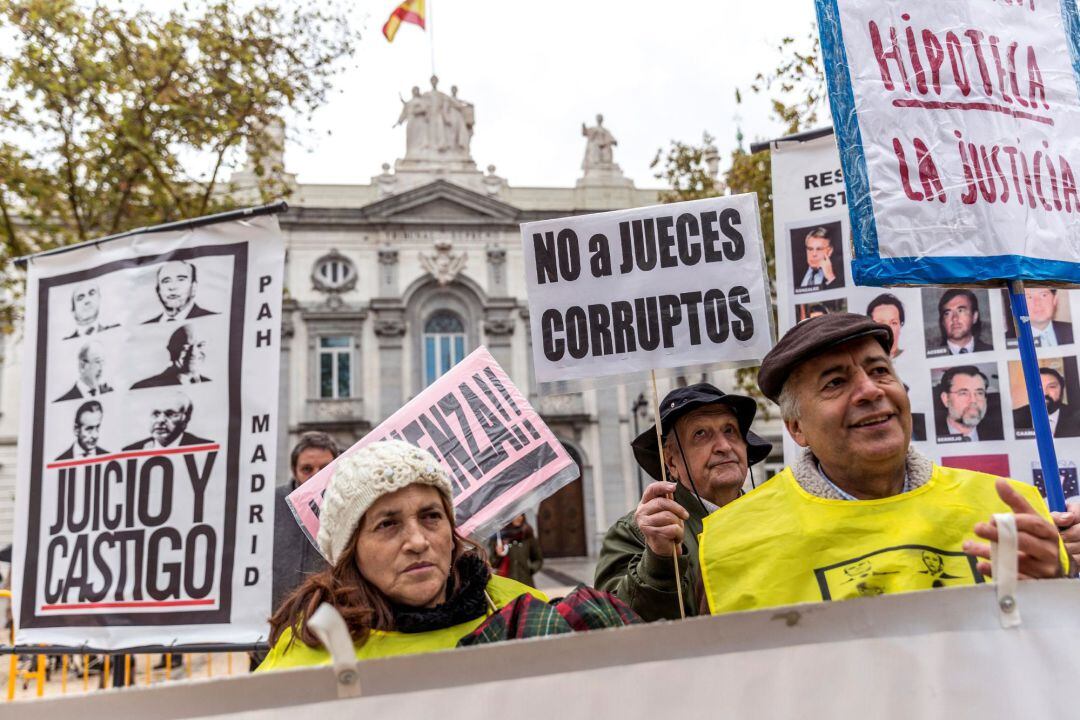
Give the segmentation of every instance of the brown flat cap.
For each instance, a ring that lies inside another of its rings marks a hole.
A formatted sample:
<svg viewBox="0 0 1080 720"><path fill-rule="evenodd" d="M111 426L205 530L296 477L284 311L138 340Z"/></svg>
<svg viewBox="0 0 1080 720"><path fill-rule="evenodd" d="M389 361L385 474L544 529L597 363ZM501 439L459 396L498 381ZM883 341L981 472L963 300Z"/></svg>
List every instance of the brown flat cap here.
<svg viewBox="0 0 1080 720"><path fill-rule="evenodd" d="M892 331L888 326L878 323L863 315L848 313L833 313L812 318L799 323L790 329L764 358L758 376L758 384L764 395L776 403L785 382L797 366L828 348L862 337L874 337L887 352L892 348Z"/></svg>

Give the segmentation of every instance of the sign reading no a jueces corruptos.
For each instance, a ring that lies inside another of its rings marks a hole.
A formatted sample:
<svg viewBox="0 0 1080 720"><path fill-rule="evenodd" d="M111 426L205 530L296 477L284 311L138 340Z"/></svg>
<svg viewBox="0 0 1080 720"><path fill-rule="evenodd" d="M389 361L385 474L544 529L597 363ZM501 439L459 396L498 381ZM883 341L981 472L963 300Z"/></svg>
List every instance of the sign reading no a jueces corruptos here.
<svg viewBox="0 0 1080 720"><path fill-rule="evenodd" d="M769 302L756 195L749 194L528 223L522 226L536 380L539 384L632 374L655 369L755 362L771 348Z"/></svg>

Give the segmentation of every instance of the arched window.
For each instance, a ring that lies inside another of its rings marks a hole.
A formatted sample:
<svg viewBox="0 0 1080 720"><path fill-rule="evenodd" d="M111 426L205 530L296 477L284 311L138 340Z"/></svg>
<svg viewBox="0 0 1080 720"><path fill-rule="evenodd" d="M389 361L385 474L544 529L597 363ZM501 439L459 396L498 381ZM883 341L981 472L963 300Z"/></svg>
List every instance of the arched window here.
<svg viewBox="0 0 1080 720"><path fill-rule="evenodd" d="M423 341L424 353L424 378L425 386L432 383L465 357L465 325L459 315L446 310L439 310L429 316L424 325Z"/></svg>

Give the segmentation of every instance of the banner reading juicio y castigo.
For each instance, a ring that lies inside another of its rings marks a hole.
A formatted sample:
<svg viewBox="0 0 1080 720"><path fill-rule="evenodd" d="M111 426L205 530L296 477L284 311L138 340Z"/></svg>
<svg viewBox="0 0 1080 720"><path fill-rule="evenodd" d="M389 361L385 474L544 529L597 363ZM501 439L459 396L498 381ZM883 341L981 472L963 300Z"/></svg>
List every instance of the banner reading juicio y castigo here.
<svg viewBox="0 0 1080 720"><path fill-rule="evenodd" d="M568 392L565 382L607 377L616 380L651 370L757 363L772 346L770 301L756 195L747 194L526 223L521 226L530 313L535 378L541 389Z"/></svg>
<svg viewBox="0 0 1080 720"><path fill-rule="evenodd" d="M460 532L482 538L492 534L516 516L579 477L581 472L562 445L487 350L481 346L342 454L342 458L371 443L387 439L402 440L428 451L440 462L451 477L455 515ZM336 467L336 460L287 496L288 505L310 541L316 545L323 495Z"/></svg>
<svg viewBox="0 0 1080 720"><path fill-rule="evenodd" d="M1080 282L1080 44L1080 27L1075 0L953 0L947 1L816 0L831 103L850 200L855 282L866 285L913 284L962 284L1004 279Z"/></svg>
<svg viewBox="0 0 1080 720"><path fill-rule="evenodd" d="M32 259L28 272L16 506L14 608L19 642L117 648L139 645L202 642L253 642L266 637L269 606L283 246L276 217L262 216L174 231L145 233Z"/></svg>

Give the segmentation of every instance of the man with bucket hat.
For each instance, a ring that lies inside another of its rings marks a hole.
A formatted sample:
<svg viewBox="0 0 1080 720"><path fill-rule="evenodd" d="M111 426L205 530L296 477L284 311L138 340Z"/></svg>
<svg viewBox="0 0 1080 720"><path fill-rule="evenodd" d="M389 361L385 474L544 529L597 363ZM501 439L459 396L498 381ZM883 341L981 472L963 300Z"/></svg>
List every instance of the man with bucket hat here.
<svg viewBox="0 0 1080 720"><path fill-rule="evenodd" d="M1014 513L1019 539L1019 572L1022 578L1060 577L1070 563L1042 499L1033 486L968 470L939 466L910 447L912 420L907 392L891 363L892 330L862 315L832 314L805 321L790 329L763 361L758 380L763 393L779 404L787 431L804 450L795 462L754 492L707 518L698 545L706 607L712 614L785 605L980 583L990 573L989 546L984 541L997 541L998 528L990 519L997 513Z"/></svg>
<svg viewBox="0 0 1080 720"><path fill-rule="evenodd" d="M659 405L668 482L664 482L655 424L637 437L631 444L638 464L655 480L646 488L637 509L618 520L606 534L596 570L594 586L617 596L647 621L679 618L679 589L681 585L687 615L697 614L697 605L690 589L697 574L697 539L705 516L740 496L749 466L767 458L772 445L749 430L758 405L749 397L724 393L709 383L701 383L672 390ZM679 578L676 577L671 547L679 546Z"/></svg>

